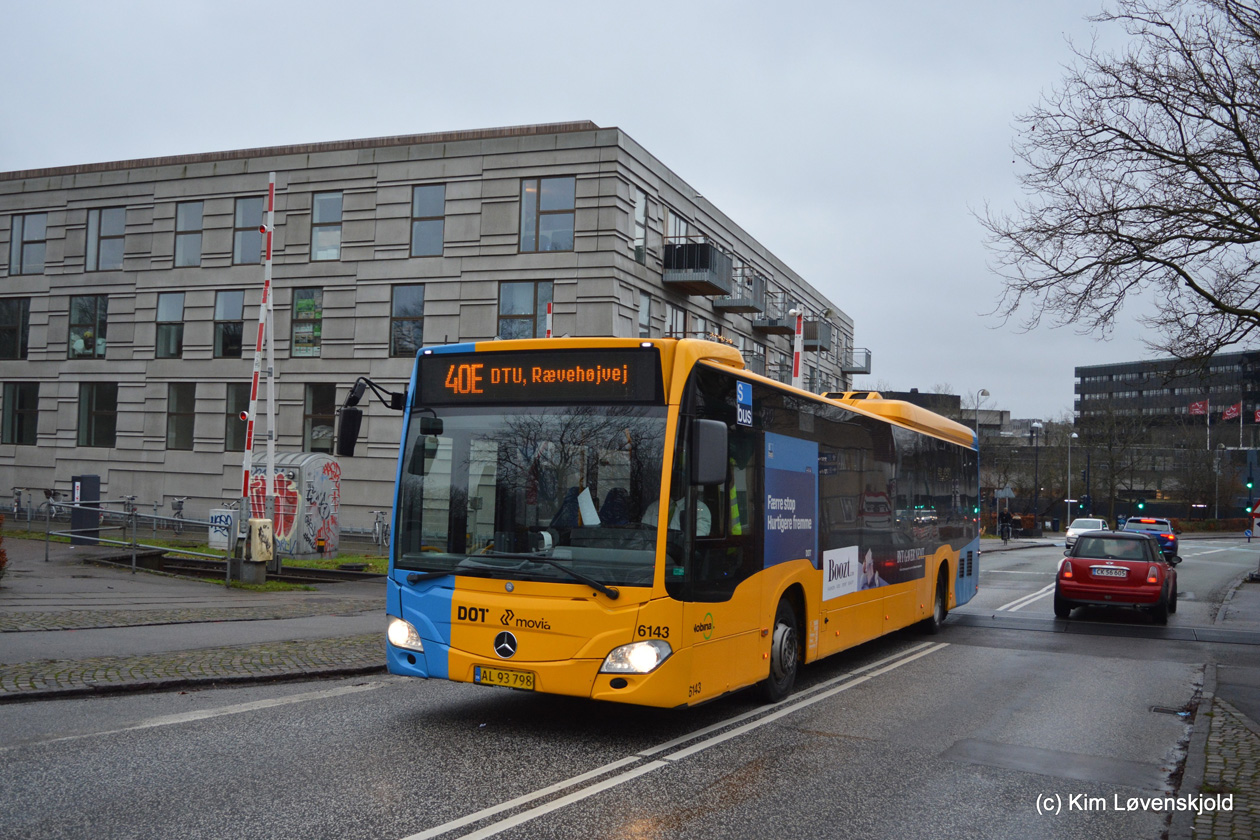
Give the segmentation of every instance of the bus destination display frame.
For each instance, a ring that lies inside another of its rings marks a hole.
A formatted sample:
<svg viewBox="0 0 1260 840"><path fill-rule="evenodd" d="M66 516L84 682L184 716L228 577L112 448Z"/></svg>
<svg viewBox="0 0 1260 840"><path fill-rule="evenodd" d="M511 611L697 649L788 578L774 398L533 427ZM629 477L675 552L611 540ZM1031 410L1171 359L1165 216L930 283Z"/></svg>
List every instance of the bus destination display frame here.
<svg viewBox="0 0 1260 840"><path fill-rule="evenodd" d="M421 355L417 380L416 406L590 404L659 404L664 401L659 353L651 348L600 350L556 350L509 353L483 352Z"/></svg>

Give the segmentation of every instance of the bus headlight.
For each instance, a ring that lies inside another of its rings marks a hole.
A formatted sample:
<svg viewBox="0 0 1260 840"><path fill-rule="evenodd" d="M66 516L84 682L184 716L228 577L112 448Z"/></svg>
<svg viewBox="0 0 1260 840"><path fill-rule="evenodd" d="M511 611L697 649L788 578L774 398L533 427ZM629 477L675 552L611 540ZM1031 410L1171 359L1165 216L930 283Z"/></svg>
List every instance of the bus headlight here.
<svg viewBox="0 0 1260 840"><path fill-rule="evenodd" d="M650 673L666 660L672 653L671 645L661 640L645 640L617 647L609 653L600 669L600 673L637 674Z"/></svg>
<svg viewBox="0 0 1260 840"><path fill-rule="evenodd" d="M397 647L422 652L424 651L422 642L415 628L409 623L399 618L392 616L388 616L387 631L387 637L390 643Z"/></svg>

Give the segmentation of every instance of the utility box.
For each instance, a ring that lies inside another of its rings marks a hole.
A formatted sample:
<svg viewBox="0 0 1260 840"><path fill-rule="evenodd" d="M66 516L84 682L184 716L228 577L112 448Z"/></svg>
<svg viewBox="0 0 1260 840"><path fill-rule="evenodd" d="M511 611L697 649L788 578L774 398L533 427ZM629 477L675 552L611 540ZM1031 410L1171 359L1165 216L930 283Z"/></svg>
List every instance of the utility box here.
<svg viewBox="0 0 1260 840"><path fill-rule="evenodd" d="M339 544L339 511L341 487L341 473L339 463L333 456L323 453L289 453L275 455L275 469L277 478L273 538L274 550L277 558L312 559L322 557L336 558ZM266 454L255 452L250 475L249 519L266 519Z"/></svg>
<svg viewBox="0 0 1260 840"><path fill-rule="evenodd" d="M72 476L72 493L71 500L75 506L71 510L71 545L99 545L100 510L96 507L100 500L100 478L97 474ZM90 505L90 508L78 507L81 505Z"/></svg>

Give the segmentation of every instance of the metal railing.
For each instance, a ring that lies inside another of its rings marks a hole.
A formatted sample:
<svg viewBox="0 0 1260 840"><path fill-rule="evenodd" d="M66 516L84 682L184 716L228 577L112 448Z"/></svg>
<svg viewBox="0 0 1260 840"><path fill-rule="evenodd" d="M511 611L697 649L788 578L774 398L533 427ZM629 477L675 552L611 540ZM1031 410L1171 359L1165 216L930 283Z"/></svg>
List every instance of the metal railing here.
<svg viewBox="0 0 1260 840"><path fill-rule="evenodd" d="M225 529L219 524L206 520L188 519L181 516L162 516L140 512L133 495L117 500L103 500L86 503L60 502L50 498L45 508L45 562L49 562L49 543L54 536L92 540L96 543L131 548L131 573L137 571L137 554L140 549L225 561L225 586L231 583L234 554L237 541L236 528L229 526ZM227 530L227 546L222 553L208 553L186 549L140 543L137 537L140 519L151 519L155 535L158 521L187 526L204 526L208 529ZM98 517L98 524L87 528L52 530L54 507L71 513L72 520L74 511L88 511ZM111 531L118 528L125 538L130 531L130 539L117 540L99 536L102 531ZM106 525L108 519L118 520L118 524ZM110 509L111 504L120 508L117 512Z"/></svg>

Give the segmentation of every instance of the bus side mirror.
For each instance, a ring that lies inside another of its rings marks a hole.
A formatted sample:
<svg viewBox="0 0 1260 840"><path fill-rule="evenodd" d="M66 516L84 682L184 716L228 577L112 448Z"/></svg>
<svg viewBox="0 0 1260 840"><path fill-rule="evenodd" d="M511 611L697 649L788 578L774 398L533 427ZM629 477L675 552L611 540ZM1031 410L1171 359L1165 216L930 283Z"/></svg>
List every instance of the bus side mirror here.
<svg viewBox="0 0 1260 840"><path fill-rule="evenodd" d="M726 480L728 460L728 429L723 421L699 419L692 422L690 433L690 463L691 469L690 484L695 485L708 485L721 484Z"/></svg>
<svg viewBox="0 0 1260 840"><path fill-rule="evenodd" d="M363 413L361 408L349 406L343 406L340 411L340 422L337 438L337 456L353 457L361 426Z"/></svg>

